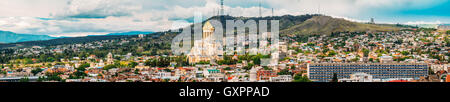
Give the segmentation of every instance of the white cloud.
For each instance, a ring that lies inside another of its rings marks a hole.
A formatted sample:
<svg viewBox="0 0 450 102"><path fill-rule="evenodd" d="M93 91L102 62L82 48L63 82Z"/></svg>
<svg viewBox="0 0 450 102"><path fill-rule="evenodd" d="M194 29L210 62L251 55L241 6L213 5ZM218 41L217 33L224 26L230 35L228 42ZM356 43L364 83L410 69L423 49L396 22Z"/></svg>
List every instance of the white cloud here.
<svg viewBox="0 0 450 102"><path fill-rule="evenodd" d="M267 3L271 6L277 9L285 9L292 12L297 14L318 13L330 15L345 16L363 16L369 14L378 14L394 12L401 10L422 9L431 7L439 4L447 0L267 0Z"/></svg>
<svg viewBox="0 0 450 102"><path fill-rule="evenodd" d="M61 15L56 15L59 16L74 18L105 18L111 16L119 17L122 16L131 16L133 12L135 12L142 9L142 6L134 2L131 2L134 0L72 0L68 2L68 7L67 7L65 12Z"/></svg>
<svg viewBox="0 0 450 102"><path fill-rule="evenodd" d="M18 17L22 16L31 17L49 17L52 13L57 12L64 10L63 8L65 7L68 0L2 0L2 2L0 2L0 17Z"/></svg>

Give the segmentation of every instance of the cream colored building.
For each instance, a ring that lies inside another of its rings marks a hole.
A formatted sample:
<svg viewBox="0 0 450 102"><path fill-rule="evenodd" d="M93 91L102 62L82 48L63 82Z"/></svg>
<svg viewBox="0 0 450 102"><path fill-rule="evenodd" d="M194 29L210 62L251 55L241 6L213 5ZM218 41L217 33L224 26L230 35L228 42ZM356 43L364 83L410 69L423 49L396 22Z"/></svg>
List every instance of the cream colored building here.
<svg viewBox="0 0 450 102"><path fill-rule="evenodd" d="M107 61L106 65L110 65L114 64L114 59L112 53L108 53L107 57Z"/></svg>
<svg viewBox="0 0 450 102"><path fill-rule="evenodd" d="M222 44L218 43L215 42L214 33L214 28L209 21L205 23L203 27L202 39L194 41L194 46L191 50L187 57L188 57L189 63L197 63L201 61L206 61L217 60L222 59L223 49L220 48L222 48Z"/></svg>

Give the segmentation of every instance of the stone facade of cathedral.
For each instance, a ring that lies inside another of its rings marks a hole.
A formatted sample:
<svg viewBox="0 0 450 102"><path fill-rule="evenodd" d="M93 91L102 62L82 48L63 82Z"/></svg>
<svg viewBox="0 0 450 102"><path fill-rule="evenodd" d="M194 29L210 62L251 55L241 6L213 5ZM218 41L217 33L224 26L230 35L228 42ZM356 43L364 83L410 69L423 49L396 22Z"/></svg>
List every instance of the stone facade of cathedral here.
<svg viewBox="0 0 450 102"><path fill-rule="evenodd" d="M196 40L194 41L194 45L187 56L189 61L189 63L197 63L203 61L210 62L214 62L223 58L222 57L221 55L223 54L222 44L218 43L215 42L214 32L215 30L214 28L209 21L205 23L202 29L203 31L201 40Z"/></svg>

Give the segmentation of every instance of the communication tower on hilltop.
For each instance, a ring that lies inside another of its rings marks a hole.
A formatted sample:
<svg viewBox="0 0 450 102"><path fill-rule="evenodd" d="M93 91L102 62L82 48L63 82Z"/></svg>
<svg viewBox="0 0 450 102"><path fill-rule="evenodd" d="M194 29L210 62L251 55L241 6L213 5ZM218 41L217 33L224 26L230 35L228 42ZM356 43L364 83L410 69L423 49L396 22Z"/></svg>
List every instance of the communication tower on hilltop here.
<svg viewBox="0 0 450 102"><path fill-rule="evenodd" d="M375 18L371 18L370 20L370 24L375 24L374 19Z"/></svg>
<svg viewBox="0 0 450 102"><path fill-rule="evenodd" d="M260 19L262 16L261 5L261 1L259 0L259 15Z"/></svg>
<svg viewBox="0 0 450 102"><path fill-rule="evenodd" d="M224 15L224 10L223 6L224 6L223 0L221 0L221 6L220 15Z"/></svg>
<svg viewBox="0 0 450 102"><path fill-rule="evenodd" d="M274 9L272 7L272 17L274 17Z"/></svg>

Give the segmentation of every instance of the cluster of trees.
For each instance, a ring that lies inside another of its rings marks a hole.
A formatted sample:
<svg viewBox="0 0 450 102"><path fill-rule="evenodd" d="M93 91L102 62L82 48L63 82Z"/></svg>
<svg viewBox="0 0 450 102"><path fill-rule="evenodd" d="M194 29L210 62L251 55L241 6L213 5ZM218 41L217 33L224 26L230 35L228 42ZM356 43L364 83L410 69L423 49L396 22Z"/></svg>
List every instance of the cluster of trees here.
<svg viewBox="0 0 450 102"><path fill-rule="evenodd" d="M210 64L210 62L208 61L201 61L196 64Z"/></svg>
<svg viewBox="0 0 450 102"><path fill-rule="evenodd" d="M224 59L223 60L219 60L218 59L217 64L222 65L230 65L235 64L239 61L231 58L233 57L231 56L224 56Z"/></svg>
<svg viewBox="0 0 450 102"><path fill-rule="evenodd" d="M39 82L46 81L58 81L62 82L66 81L64 80L59 76L63 74L62 72L55 72L53 73L46 73L45 76L43 76L39 77L37 81Z"/></svg>
<svg viewBox="0 0 450 102"><path fill-rule="evenodd" d="M83 72L87 70L85 69L91 66L90 65L89 63L85 63L81 65L77 68L76 67L76 71L71 74L68 79L82 79L87 76L88 76L87 73Z"/></svg>
<svg viewBox="0 0 450 102"><path fill-rule="evenodd" d="M35 75L43 71L41 68L36 68L32 70L31 73L33 73L33 75Z"/></svg>
<svg viewBox="0 0 450 102"><path fill-rule="evenodd" d="M294 75L294 79L293 82L313 82L306 77L308 76L302 76L302 73L299 73Z"/></svg>
<svg viewBox="0 0 450 102"><path fill-rule="evenodd" d="M29 82L29 78L27 77L23 77L25 78L22 78L18 81L21 82Z"/></svg>
<svg viewBox="0 0 450 102"><path fill-rule="evenodd" d="M169 66L171 62L176 62L177 64L173 67L185 66L189 65L189 62L187 61L187 57L182 55L183 56L173 57L168 57L160 56L159 58L155 59L150 59L144 62L144 63L146 66L157 67L167 67ZM202 62L205 64L209 64L209 62Z"/></svg>
<svg viewBox="0 0 450 102"><path fill-rule="evenodd" d="M329 82L338 82L338 78L336 73L333 73L333 76L331 81Z"/></svg>
<svg viewBox="0 0 450 102"><path fill-rule="evenodd" d="M109 64L111 65L107 65L103 67L103 70L107 70L115 68L117 68L119 67L115 64Z"/></svg>
<svg viewBox="0 0 450 102"><path fill-rule="evenodd" d="M364 57L368 57L370 52L370 50L364 48L362 51L364 55Z"/></svg>
<svg viewBox="0 0 450 102"><path fill-rule="evenodd" d="M131 36L125 35L115 35L113 36L95 36L77 37L73 37L54 39L50 40L38 41L32 41L15 43L7 44L2 44L0 45L0 49L5 47L9 47L18 45L29 46L52 46L66 44L83 43L97 41L106 40L121 39L135 37L138 35Z"/></svg>
<svg viewBox="0 0 450 102"><path fill-rule="evenodd" d="M327 49L329 48L324 48L322 51L322 53L327 54L328 58L329 57L337 55L337 52L333 50Z"/></svg>
<svg viewBox="0 0 450 102"><path fill-rule="evenodd" d="M0 70L0 74L7 74L7 72L2 70Z"/></svg>
<svg viewBox="0 0 450 102"><path fill-rule="evenodd" d="M293 73L289 71L291 70L288 69L284 69L282 70L276 74L280 75L292 75Z"/></svg>
<svg viewBox="0 0 450 102"><path fill-rule="evenodd" d="M263 54L251 55L247 54L245 55L241 55L237 56L238 58L239 59L235 59L231 58L234 57L229 55L223 57L225 58L222 60L217 61L217 64L220 65L232 65L238 63L242 63L244 61L248 61L247 66L244 66L243 69L249 70L255 65L260 65L261 63L261 59L264 58L270 58L270 55L261 55Z"/></svg>
<svg viewBox="0 0 450 102"><path fill-rule="evenodd" d="M155 36L158 35L158 37L147 37L143 39L132 40L132 38L136 38L138 35L120 35L98 36L77 37L69 38L63 38L44 41L36 41L24 42L8 44L0 44L0 63L10 63L9 61L18 59L22 59L27 63L53 62L58 61L63 58L68 59L75 57L85 58L91 55L95 55L98 57L103 58L110 52L124 55L128 53L132 53L136 55L170 55L170 48L171 40L177 33L158 32L151 35ZM35 46L43 46L47 50L51 49L58 45L73 44L84 44L96 41L102 41L105 40L114 40L118 41L123 40L128 40L130 43L119 44L119 42L105 43L104 42L103 47L94 49L86 48L79 49L79 51L75 52L72 50L64 50L63 53L42 53L34 55L25 56L22 54L13 54L18 49L5 47L12 47L18 44L22 45L26 47ZM31 62L30 59L35 59ZM145 53L149 51L151 53Z"/></svg>
<svg viewBox="0 0 450 102"><path fill-rule="evenodd" d="M430 33L437 30L438 29L433 28L419 28L415 31L420 32Z"/></svg>
<svg viewBox="0 0 450 102"><path fill-rule="evenodd" d="M170 57L160 57L157 59L150 59L145 62L146 67L147 66L156 67L166 67L170 65L170 61L171 61Z"/></svg>

